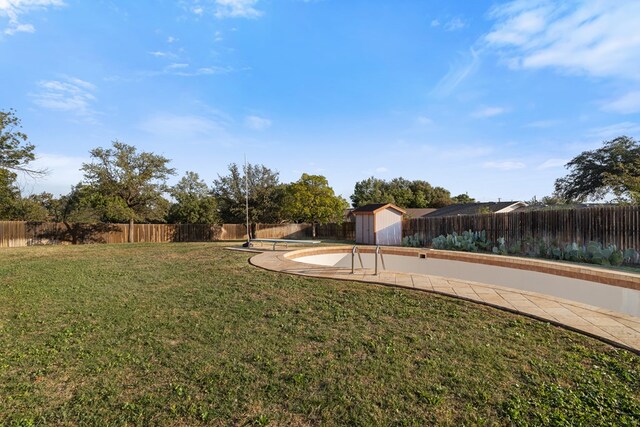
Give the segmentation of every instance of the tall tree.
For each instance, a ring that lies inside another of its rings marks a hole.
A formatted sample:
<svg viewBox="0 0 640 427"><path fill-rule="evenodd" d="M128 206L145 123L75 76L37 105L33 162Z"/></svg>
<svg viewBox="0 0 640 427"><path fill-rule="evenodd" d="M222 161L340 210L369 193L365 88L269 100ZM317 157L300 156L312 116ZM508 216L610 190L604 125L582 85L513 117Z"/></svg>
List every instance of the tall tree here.
<svg viewBox="0 0 640 427"><path fill-rule="evenodd" d="M433 187L433 195L428 207L439 208L450 205L454 202L451 199L451 193L443 187Z"/></svg>
<svg viewBox="0 0 640 427"><path fill-rule="evenodd" d="M50 217L48 211L42 202L41 195L37 194L26 197L21 197L16 205L17 215L21 221L34 221L39 222L44 221L48 221Z"/></svg>
<svg viewBox="0 0 640 427"><path fill-rule="evenodd" d="M609 195L614 195L617 201L640 204L640 144L632 138L625 136L621 136L609 141L605 141L600 149L583 152L565 165L570 174L555 181L555 195L562 199L579 201L604 199Z"/></svg>
<svg viewBox="0 0 640 427"><path fill-rule="evenodd" d="M0 168L25 172L31 174L43 174L45 171L33 169L28 167L28 163L35 159L34 150L35 148L33 144L29 143L27 135L21 131L21 121L15 114L14 110L11 109L7 111L0 111Z"/></svg>
<svg viewBox="0 0 640 427"><path fill-rule="evenodd" d="M442 187L432 187L428 182L420 180L410 181L403 178L395 178L388 182L374 177L370 177L355 184L354 192L351 198L353 207L358 207L372 203L393 203L404 208L442 207L453 203L450 192Z"/></svg>
<svg viewBox="0 0 640 427"><path fill-rule="evenodd" d="M133 242L133 225L135 221L163 221L168 207L168 202L163 197L163 193L167 190L166 181L170 175L175 174L175 170L167 166L170 160L162 156L147 152L138 153L135 147L116 141L112 143L113 148L96 148L90 151L93 163L83 163L84 179L83 183L93 191L95 196L95 205L100 207L106 220L118 221L124 219L129 220L129 241Z"/></svg>
<svg viewBox="0 0 640 427"><path fill-rule="evenodd" d="M410 187L412 191L413 195L413 201L412 205L406 207L415 208L424 208L429 207L432 203L434 194L434 190L432 186L426 181L420 180L415 180L411 182Z"/></svg>
<svg viewBox="0 0 640 427"><path fill-rule="evenodd" d="M20 199L20 192L18 188L15 184L16 174L6 169L0 168L0 220L12 220L19 219L17 207Z"/></svg>
<svg viewBox="0 0 640 427"><path fill-rule="evenodd" d="M102 208L103 204L103 196L99 194L91 187L79 183L71 188L71 192L58 198L52 198L48 200L44 196L44 205L48 210L53 221L63 223L71 230L71 223L79 223L94 224L105 220L105 213Z"/></svg>
<svg viewBox="0 0 640 427"><path fill-rule="evenodd" d="M396 205L402 207L413 207L414 203L414 194L411 187L412 183L408 180L400 177L392 179L389 183L386 183L385 194L387 194L389 199Z"/></svg>
<svg viewBox="0 0 640 427"><path fill-rule="evenodd" d="M281 208L284 191L279 182L279 174L262 165L247 164L246 171L249 193L249 222L254 223L276 223L281 221ZM229 174L224 176L219 175L213 184L213 193L217 200L220 217L224 223L245 223L245 170L234 163L228 166Z"/></svg>
<svg viewBox="0 0 640 427"><path fill-rule="evenodd" d="M349 207L347 201L341 197L335 195L334 190L330 187L326 178L320 175L311 175L303 173L299 180L288 185L287 188L284 206L284 214L287 218L296 222L307 222L312 223L312 233L314 238L316 235L316 223L324 224L330 222L341 222L343 217L344 210Z"/></svg>
<svg viewBox="0 0 640 427"><path fill-rule="evenodd" d="M175 223L206 224L214 224L219 222L219 216L217 210L217 203L206 183L201 179L197 173L188 171L175 186L171 187L169 193L176 201L169 207L168 222Z"/></svg>
<svg viewBox="0 0 640 427"><path fill-rule="evenodd" d="M16 184L17 172L24 172L30 175L45 175L45 170L39 170L28 167L29 163L35 159L33 144L29 143L27 135L21 131L21 122L12 108L7 111L0 110L0 219L22 219L27 211L23 208L29 207L28 212L31 213L31 205L21 199L20 191Z"/></svg>
<svg viewBox="0 0 640 427"><path fill-rule="evenodd" d="M384 180L373 177L355 183L354 193L350 196L353 207L358 207L373 203L393 203L394 201L392 196L387 191L387 184Z"/></svg>
<svg viewBox="0 0 640 427"><path fill-rule="evenodd" d="M477 202L476 201L475 199L470 197L467 193L463 193L451 198L452 202L456 204L473 203Z"/></svg>

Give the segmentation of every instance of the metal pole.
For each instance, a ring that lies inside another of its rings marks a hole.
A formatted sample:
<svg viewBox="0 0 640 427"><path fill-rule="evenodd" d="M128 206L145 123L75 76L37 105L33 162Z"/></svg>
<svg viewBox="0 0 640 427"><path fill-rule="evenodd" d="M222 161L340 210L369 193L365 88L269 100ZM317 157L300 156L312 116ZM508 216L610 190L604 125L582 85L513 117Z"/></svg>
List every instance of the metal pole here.
<svg viewBox="0 0 640 427"><path fill-rule="evenodd" d="M250 244L251 236L249 222L248 199L249 201L248 184L248 174L246 154L244 156L244 164L245 186L245 202L246 218L247 240L247 247L250 247L251 243Z"/></svg>
<svg viewBox="0 0 640 427"><path fill-rule="evenodd" d="M374 275L378 275L378 262L379 246L377 246L375 252L375 270Z"/></svg>
<svg viewBox="0 0 640 427"><path fill-rule="evenodd" d="M357 250L357 246L356 248L355 244L352 250L351 267L351 274L354 274L355 272L355 254Z"/></svg>

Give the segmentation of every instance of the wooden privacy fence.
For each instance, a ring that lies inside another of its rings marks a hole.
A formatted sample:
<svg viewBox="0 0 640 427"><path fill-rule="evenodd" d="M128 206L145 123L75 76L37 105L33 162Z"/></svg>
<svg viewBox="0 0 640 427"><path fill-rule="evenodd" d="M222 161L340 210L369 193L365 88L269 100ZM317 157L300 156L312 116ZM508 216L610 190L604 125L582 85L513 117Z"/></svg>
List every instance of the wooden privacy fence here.
<svg viewBox="0 0 640 427"><path fill-rule="evenodd" d="M489 239L495 242L499 237L504 237L508 245L522 243L542 242L563 245L574 242L584 244L594 241L607 245L614 244L621 249L635 248L640 250L640 206L617 206L553 210L519 211L501 214L487 214L408 219L403 221L403 236L420 235L429 246L434 237L454 232L461 233L466 230L480 231L485 230ZM72 243L127 243L129 224L86 224L40 223L16 221L0 221L0 247L10 247L43 244ZM246 240L245 224L208 225L198 224L134 224L134 242L171 242L235 240ZM253 231L254 238L312 239L312 228L310 224L255 224ZM355 240L355 223L316 225L316 238L327 240Z"/></svg>
<svg viewBox="0 0 640 427"><path fill-rule="evenodd" d="M253 237L258 238L268 238L272 239L276 238L297 239L310 239L312 235L312 229L310 224L256 224L253 231Z"/></svg>
<svg viewBox="0 0 640 427"><path fill-rule="evenodd" d="M277 238L300 239L313 239L312 225L307 223L302 224L256 224L254 231L254 237L259 238ZM349 222L343 223L316 224L316 234L315 238L319 239L338 240L355 240L355 223Z"/></svg>
<svg viewBox="0 0 640 427"><path fill-rule="evenodd" d="M0 221L0 247L13 247L37 245L69 243L73 244L92 243L124 243L128 242L129 224L92 224L10 221ZM152 242L156 243L177 242L201 242L227 240L243 240L247 238L245 224L208 225L204 224L133 224L133 242ZM312 234L311 224L256 224L253 231L254 237L273 238L310 239ZM354 223L317 225L317 238L340 240L354 239Z"/></svg>
<svg viewBox="0 0 640 427"><path fill-rule="evenodd" d="M128 242L129 224L91 224L40 222L6 221L0 221L0 247L14 247L36 245L68 243L124 243ZM235 240L246 239L246 226L239 224L209 225L201 224L134 224L133 237L135 242L153 242L158 243L173 242Z"/></svg>
<svg viewBox="0 0 640 427"><path fill-rule="evenodd" d="M607 245L614 244L620 249L640 249L640 206L617 206L569 209L521 211L499 214L485 214L411 219L403 221L403 236L420 235L430 246L432 238L442 235L450 234L454 231L459 234L466 230L480 231L485 229L488 238L495 242L499 237L504 237L508 245L522 243L543 241L548 244L564 245L575 242L581 245L594 241Z"/></svg>
<svg viewBox="0 0 640 427"><path fill-rule="evenodd" d="M316 225L316 237L320 239L340 240L344 240L355 241L355 222L346 222L342 223L336 223L322 224Z"/></svg>

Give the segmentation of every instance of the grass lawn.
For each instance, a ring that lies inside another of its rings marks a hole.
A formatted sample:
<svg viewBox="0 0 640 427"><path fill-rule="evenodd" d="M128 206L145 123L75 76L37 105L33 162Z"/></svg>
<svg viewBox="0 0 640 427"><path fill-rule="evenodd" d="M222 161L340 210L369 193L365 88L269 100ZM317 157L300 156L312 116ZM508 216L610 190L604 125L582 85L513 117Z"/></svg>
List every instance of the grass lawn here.
<svg viewBox="0 0 640 427"><path fill-rule="evenodd" d="M640 425L640 357L587 337L540 322L479 305L431 294L355 283L305 278L263 271L247 264L248 254L222 250L222 245L198 243L70 246L0 249L0 425L412 425Z"/></svg>

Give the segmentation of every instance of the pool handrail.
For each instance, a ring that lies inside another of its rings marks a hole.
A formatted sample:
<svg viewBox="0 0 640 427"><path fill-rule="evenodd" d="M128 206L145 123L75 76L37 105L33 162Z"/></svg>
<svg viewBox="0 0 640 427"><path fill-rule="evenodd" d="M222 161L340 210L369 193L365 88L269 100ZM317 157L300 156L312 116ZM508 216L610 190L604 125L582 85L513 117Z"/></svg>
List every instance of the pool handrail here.
<svg viewBox="0 0 640 427"><path fill-rule="evenodd" d="M355 244L352 249L351 270L351 274L355 274L355 255L357 252L360 264L360 268L362 269L364 268L361 256L359 249Z"/></svg>
<svg viewBox="0 0 640 427"><path fill-rule="evenodd" d="M383 255L381 251L380 245L376 245L375 256L375 270L374 275L378 276L378 256L379 254L382 264L383 271L387 269L386 268Z"/></svg>

